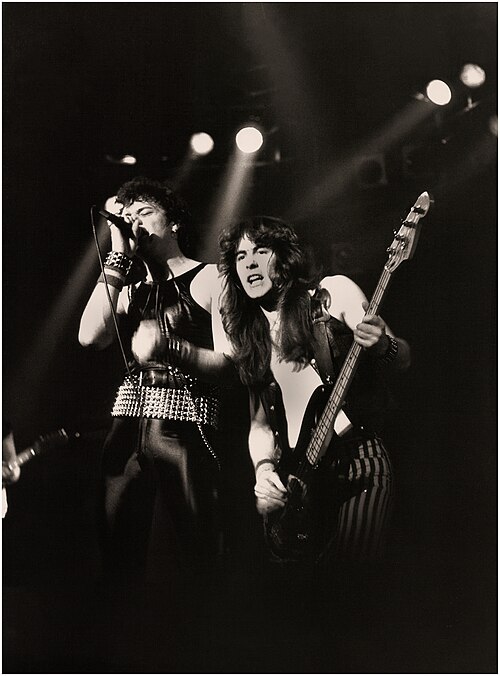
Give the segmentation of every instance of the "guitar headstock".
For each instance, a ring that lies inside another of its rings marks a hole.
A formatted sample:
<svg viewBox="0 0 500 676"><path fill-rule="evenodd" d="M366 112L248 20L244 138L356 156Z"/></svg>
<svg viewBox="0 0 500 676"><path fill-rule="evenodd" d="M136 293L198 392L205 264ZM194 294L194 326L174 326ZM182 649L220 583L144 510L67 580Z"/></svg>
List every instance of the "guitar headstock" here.
<svg viewBox="0 0 500 676"><path fill-rule="evenodd" d="M65 447L70 442L70 436L64 428L61 428L53 432L41 436L33 443L33 449L37 455L39 455L50 449Z"/></svg>
<svg viewBox="0 0 500 676"><path fill-rule="evenodd" d="M423 192L418 198L403 222L400 228L397 232L391 245L387 250L389 257L385 267L389 272L393 272L399 265L402 261L411 259L414 254L418 241L421 225L419 222L421 218L425 217L433 201L428 192Z"/></svg>

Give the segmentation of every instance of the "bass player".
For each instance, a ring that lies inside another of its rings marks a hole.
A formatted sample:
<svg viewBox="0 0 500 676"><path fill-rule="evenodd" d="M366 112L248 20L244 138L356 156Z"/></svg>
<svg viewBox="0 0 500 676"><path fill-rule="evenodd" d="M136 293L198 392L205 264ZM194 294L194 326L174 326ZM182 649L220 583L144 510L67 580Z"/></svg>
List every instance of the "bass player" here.
<svg viewBox="0 0 500 676"><path fill-rule="evenodd" d="M234 357L242 380L250 388L253 403L249 447L256 474L255 491L257 508L266 521L285 509L290 494L279 468L301 438L301 424L311 395L323 382L334 383L353 339L364 349L360 363L340 414L336 417L333 450L329 449L328 482L321 479L320 485L336 497L318 496L319 504L328 506L324 526L327 531L322 559L371 560L381 555L386 534L392 496L392 473L389 455L379 434L387 404L383 383L385 369L405 370L410 364L410 348L405 340L395 336L381 317L364 313L369 305L361 289L350 279L341 275L329 276L319 281L294 229L280 219L262 216L236 224L222 234L220 239L221 257L219 267L226 285L223 312L224 328L234 347Z"/></svg>

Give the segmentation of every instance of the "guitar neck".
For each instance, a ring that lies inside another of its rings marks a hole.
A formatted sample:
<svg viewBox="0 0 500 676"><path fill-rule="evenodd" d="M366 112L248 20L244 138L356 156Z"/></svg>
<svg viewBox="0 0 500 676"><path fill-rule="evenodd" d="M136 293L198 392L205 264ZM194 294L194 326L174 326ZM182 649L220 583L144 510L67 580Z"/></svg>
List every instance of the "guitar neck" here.
<svg viewBox="0 0 500 676"><path fill-rule="evenodd" d="M333 428L335 420L344 402L346 393L353 380L362 352L362 347L358 342L353 341L331 394L309 443L306 453L307 459L311 465L315 465L321 457L329 443L333 434ZM376 314L385 296L392 273L385 267L379 280L371 301L365 314Z"/></svg>
<svg viewBox="0 0 500 676"><path fill-rule="evenodd" d="M17 454L17 462L19 466L23 465L27 462L33 458L38 454L35 447L29 447Z"/></svg>

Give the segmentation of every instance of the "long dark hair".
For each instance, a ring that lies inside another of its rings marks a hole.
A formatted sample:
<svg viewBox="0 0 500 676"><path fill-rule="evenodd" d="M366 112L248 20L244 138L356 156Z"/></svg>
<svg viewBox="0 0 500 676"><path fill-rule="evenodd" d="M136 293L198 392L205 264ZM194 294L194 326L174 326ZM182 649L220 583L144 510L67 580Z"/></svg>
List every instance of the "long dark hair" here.
<svg viewBox="0 0 500 676"><path fill-rule="evenodd" d="M236 255L241 239L245 236L260 247L270 248L275 253L275 261L271 275L274 289L278 298L277 308L281 321L276 341L280 359L305 364L312 358L312 322L310 308L310 290L318 287L319 272L314 273L311 258L302 247L294 230L282 220L266 216L260 216L236 224L221 233L219 240L220 252L219 270L224 278L224 290L222 298L221 311L224 328L235 348L235 358L239 368L242 381L248 385L264 384L269 372L271 357L271 339L268 321L258 302L250 298L243 289L236 270Z"/></svg>

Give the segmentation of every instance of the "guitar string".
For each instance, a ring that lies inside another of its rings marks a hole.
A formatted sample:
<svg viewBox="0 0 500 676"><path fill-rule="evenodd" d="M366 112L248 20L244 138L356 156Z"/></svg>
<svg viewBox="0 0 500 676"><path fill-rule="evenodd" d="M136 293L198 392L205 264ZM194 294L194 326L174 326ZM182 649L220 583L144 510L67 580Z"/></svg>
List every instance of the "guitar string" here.
<svg viewBox="0 0 500 676"><path fill-rule="evenodd" d="M389 270L386 263L376 290L370 303L367 309L367 313L373 313L379 307L393 271ZM355 368L358 355L355 355L354 364L351 364L355 351L355 343L353 343L343 367L337 383L334 387L334 392L341 383L347 371L351 370L347 380L347 384L341 386L346 387L349 383L349 377L352 377ZM418 199L417 202L403 223L403 225L407 225L415 210L416 205L418 205ZM311 441L307 448L306 453L299 467L304 466L306 463L307 452L311 445ZM414 224L412 221L413 226L417 224L420 216L417 215ZM396 254L392 251L392 255L390 259ZM378 295L380 296L379 300L375 300ZM427 209L425 209L423 215L425 216ZM329 400L327 406L333 400ZM313 435L313 439L316 435L316 431ZM323 417L323 415L320 419L320 424ZM338 404L338 400L335 405L336 407ZM298 470L296 474L300 474Z"/></svg>
<svg viewBox="0 0 500 676"><path fill-rule="evenodd" d="M317 463L324 440L332 422L338 413L337 408L340 403L340 398L336 393L337 387L346 390L354 373L361 348L359 344L353 343L338 378L331 397L327 403L309 443L302 462L298 469L308 468L308 464L313 465ZM375 291L366 312L368 314L374 314L378 310L388 286L393 270L389 270L387 266L389 262L395 258L397 248L402 249L401 242L407 243L406 237L400 236L396 249L392 250L389 261L385 265ZM410 228L418 223L419 217L410 212L401 226ZM318 440L323 434L323 442Z"/></svg>
<svg viewBox="0 0 500 676"><path fill-rule="evenodd" d="M323 443L333 421L338 413L337 408L339 406L341 397L336 390L340 388L345 391L349 385L354 373L362 347L358 343L353 342L340 373L334 390L322 414L306 450L304 458L299 465L298 473L317 463ZM385 266L371 301L366 311L367 314L374 314L378 309L385 293L392 274ZM322 436L322 442L318 439Z"/></svg>

